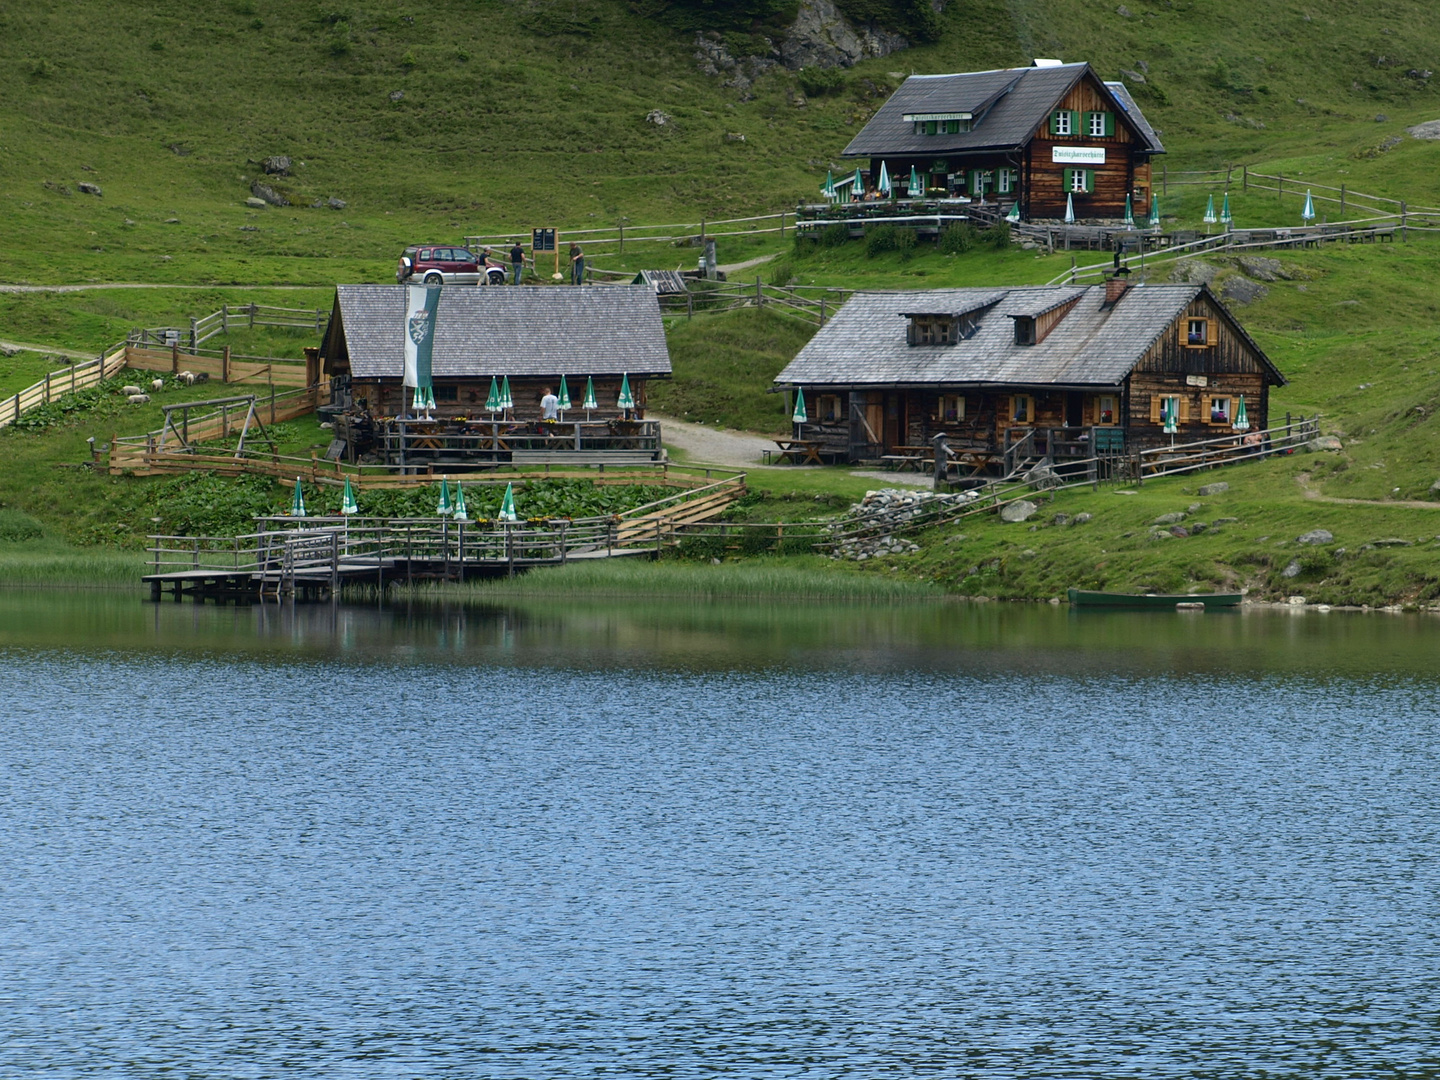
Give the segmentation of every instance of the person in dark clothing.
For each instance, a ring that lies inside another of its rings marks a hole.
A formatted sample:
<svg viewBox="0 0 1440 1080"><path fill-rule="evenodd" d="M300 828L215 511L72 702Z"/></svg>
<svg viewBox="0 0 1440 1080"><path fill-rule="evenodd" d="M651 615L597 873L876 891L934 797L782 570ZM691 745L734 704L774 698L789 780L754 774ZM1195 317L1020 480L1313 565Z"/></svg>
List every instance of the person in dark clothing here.
<svg viewBox="0 0 1440 1080"><path fill-rule="evenodd" d="M584 281L585 267L583 249L577 244L572 241L569 251L573 285L581 285Z"/></svg>
<svg viewBox="0 0 1440 1080"><path fill-rule="evenodd" d="M524 258L524 251L517 238L509 253L512 266L512 284L519 285L522 277Z"/></svg>

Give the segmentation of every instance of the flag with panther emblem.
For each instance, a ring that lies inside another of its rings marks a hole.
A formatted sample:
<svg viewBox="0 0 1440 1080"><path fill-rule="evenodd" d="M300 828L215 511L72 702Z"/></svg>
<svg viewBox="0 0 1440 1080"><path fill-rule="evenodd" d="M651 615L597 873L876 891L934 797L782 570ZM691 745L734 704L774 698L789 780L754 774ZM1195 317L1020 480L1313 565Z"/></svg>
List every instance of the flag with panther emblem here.
<svg viewBox="0 0 1440 1080"><path fill-rule="evenodd" d="M432 384L432 358L437 309L442 288L413 285L407 287L408 295L405 325L404 386L416 388L429 388Z"/></svg>

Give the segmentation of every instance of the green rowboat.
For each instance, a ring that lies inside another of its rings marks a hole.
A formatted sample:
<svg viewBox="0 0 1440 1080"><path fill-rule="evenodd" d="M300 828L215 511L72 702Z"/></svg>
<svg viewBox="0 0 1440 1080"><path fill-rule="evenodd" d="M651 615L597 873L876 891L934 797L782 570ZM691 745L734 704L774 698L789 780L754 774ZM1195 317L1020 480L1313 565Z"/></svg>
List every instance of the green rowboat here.
<svg viewBox="0 0 1440 1080"><path fill-rule="evenodd" d="M1068 592L1069 604L1078 607L1094 607L1172 609L1179 604L1202 604L1208 609L1212 607L1233 607L1241 604L1243 597L1240 593L1183 594L1136 594L1095 591L1070 588Z"/></svg>

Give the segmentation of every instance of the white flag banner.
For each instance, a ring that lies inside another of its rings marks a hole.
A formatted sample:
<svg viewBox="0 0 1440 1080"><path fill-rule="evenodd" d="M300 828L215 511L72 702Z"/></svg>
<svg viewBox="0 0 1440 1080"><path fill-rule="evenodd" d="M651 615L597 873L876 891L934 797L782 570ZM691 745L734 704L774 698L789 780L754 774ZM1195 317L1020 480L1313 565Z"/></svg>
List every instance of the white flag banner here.
<svg viewBox="0 0 1440 1080"><path fill-rule="evenodd" d="M403 384L408 387L427 388L432 385L432 359L436 317L441 288L412 285L408 287L407 299L404 374Z"/></svg>

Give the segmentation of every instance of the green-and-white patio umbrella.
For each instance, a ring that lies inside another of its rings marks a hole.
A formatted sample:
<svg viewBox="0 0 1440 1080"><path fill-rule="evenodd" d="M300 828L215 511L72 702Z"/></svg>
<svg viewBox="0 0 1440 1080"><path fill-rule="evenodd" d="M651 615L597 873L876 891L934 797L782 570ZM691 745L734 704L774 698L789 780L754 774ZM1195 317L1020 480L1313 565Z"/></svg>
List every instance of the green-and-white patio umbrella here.
<svg viewBox="0 0 1440 1080"><path fill-rule="evenodd" d="M832 170L827 170L827 175L825 180L820 189L822 196L828 200L834 202L836 194Z"/></svg>
<svg viewBox="0 0 1440 1080"><path fill-rule="evenodd" d="M512 523L518 520L515 508L513 489L513 483L508 482L497 517L498 521Z"/></svg>
<svg viewBox="0 0 1440 1080"><path fill-rule="evenodd" d="M628 381L628 373L622 373L622 383L617 400L617 407L623 410L629 410L635 408L635 402Z"/></svg>
<svg viewBox="0 0 1440 1080"><path fill-rule="evenodd" d="M437 514L442 517L452 515L454 507L449 494L448 478L442 477L439 487L439 493L436 510Z"/></svg>
<svg viewBox="0 0 1440 1080"><path fill-rule="evenodd" d="M510 410L514 408L514 404L509 383L508 374L502 377L500 406L502 410Z"/></svg>
<svg viewBox="0 0 1440 1080"><path fill-rule="evenodd" d="M1148 225L1152 228L1158 228L1160 225L1160 216L1158 202L1158 197L1154 196L1152 191L1150 198L1150 208L1148 218Z"/></svg>
<svg viewBox="0 0 1440 1080"><path fill-rule="evenodd" d="M501 410L501 399L498 381L496 377L492 376L491 384L485 407L492 415Z"/></svg>
<svg viewBox="0 0 1440 1080"><path fill-rule="evenodd" d="M1207 204L1203 219L1204 223L1209 224L1213 224L1217 222L1217 217L1212 193L1207 198Z"/></svg>
<svg viewBox="0 0 1440 1080"><path fill-rule="evenodd" d="M913 164L912 166L908 188L908 193L911 198L919 198L924 196L924 188L916 168Z"/></svg>
<svg viewBox="0 0 1440 1080"><path fill-rule="evenodd" d="M1075 223L1075 216L1073 204L1073 195L1067 192L1067 201L1064 219L1064 223L1068 225Z"/></svg>
<svg viewBox="0 0 1440 1080"><path fill-rule="evenodd" d="M857 199L864 195L865 187L861 170L858 165L851 185L852 196Z"/></svg>
<svg viewBox="0 0 1440 1080"><path fill-rule="evenodd" d="M1219 221L1228 227L1233 222L1233 218L1231 214L1228 196L1228 190L1224 195Z"/></svg>
<svg viewBox="0 0 1440 1080"><path fill-rule="evenodd" d="M290 512L291 516L302 518L307 516L305 503L301 481L300 477L297 476L293 493Z"/></svg>
<svg viewBox="0 0 1440 1080"><path fill-rule="evenodd" d="M1240 395L1236 409L1232 426L1234 430L1243 432L1248 430L1250 426L1246 409L1244 395Z"/></svg>
<svg viewBox="0 0 1440 1080"><path fill-rule="evenodd" d="M1306 223L1313 221L1316 216L1310 189L1307 189L1306 193L1305 202L1301 213L1302 221Z"/></svg>
<svg viewBox="0 0 1440 1080"><path fill-rule="evenodd" d="M1135 225L1133 210L1132 195L1127 191L1123 222L1127 229L1133 229Z"/></svg>
<svg viewBox="0 0 1440 1080"><path fill-rule="evenodd" d="M590 411L598 408L598 401L597 401L593 384L593 376L587 376L587 380L585 393L582 405L586 412L586 417L587 423L590 419Z"/></svg>
<svg viewBox="0 0 1440 1080"><path fill-rule="evenodd" d="M802 387L796 387L796 399L794 409L792 415L792 422L798 425L807 423L808 419Z"/></svg>
<svg viewBox="0 0 1440 1080"><path fill-rule="evenodd" d="M889 198L892 193L892 186L886 163L882 160L879 178L877 185L877 191L884 197Z"/></svg>
<svg viewBox="0 0 1440 1080"><path fill-rule="evenodd" d="M563 416L564 412L572 408L571 400L569 395L566 377L562 374L560 378L559 390L557 408L563 421Z"/></svg>
<svg viewBox="0 0 1440 1080"><path fill-rule="evenodd" d="M1178 431L1178 399L1167 397L1162 400L1163 433L1173 435Z"/></svg>
<svg viewBox="0 0 1440 1080"><path fill-rule="evenodd" d="M467 522L469 519L462 485L457 481L455 488L456 493L453 508L453 519L458 522Z"/></svg>
<svg viewBox="0 0 1440 1080"><path fill-rule="evenodd" d="M1012 206L1010 210L1007 214L1005 220L1013 224L1020 222L1021 217L1017 201Z"/></svg>
<svg viewBox="0 0 1440 1080"><path fill-rule="evenodd" d="M352 486L351 479L347 475L345 482L342 498L341 514L348 516L358 514L359 510Z"/></svg>

